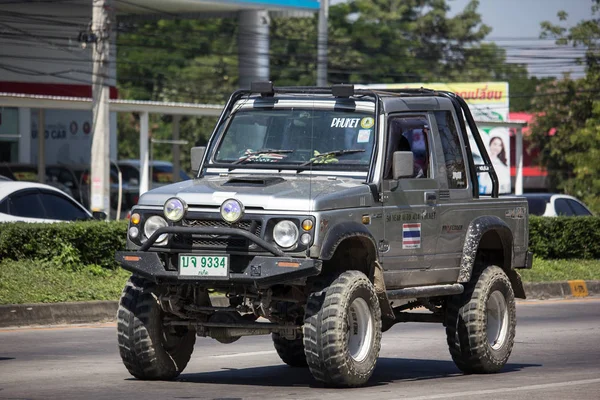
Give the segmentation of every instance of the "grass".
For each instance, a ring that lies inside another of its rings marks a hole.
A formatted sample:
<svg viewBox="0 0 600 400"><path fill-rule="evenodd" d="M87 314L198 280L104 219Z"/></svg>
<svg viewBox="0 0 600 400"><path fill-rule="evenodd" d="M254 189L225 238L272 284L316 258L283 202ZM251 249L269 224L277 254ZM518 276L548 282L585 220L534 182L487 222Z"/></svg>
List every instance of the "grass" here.
<svg viewBox="0 0 600 400"><path fill-rule="evenodd" d="M76 301L109 300L118 300L130 273L122 269L111 270L92 265L80 267L75 270L58 266L57 263L49 262L24 260L20 261L4 260L0 262L0 304L48 303ZM520 270L524 282L538 282L561 281L577 279L590 280L600 280L600 260L552 260L534 259L533 269L529 270Z"/></svg>
<svg viewBox="0 0 600 400"><path fill-rule="evenodd" d="M104 300L118 300L122 290L128 278L130 273L120 268L116 270L108 270L95 265L81 267L75 271L57 267L55 263L28 260L16 261L3 259L0 263L0 304L49 303L79 301Z"/></svg>
<svg viewBox="0 0 600 400"><path fill-rule="evenodd" d="M533 267L529 270L519 270L524 282L545 282L575 280L600 280L600 260L579 260L575 259L571 260L547 260L534 258Z"/></svg>

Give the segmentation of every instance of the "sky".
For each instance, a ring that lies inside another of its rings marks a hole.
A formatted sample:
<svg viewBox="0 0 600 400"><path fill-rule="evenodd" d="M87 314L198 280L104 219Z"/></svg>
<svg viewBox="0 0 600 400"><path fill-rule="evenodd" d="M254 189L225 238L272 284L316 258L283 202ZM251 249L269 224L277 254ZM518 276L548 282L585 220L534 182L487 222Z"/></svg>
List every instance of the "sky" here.
<svg viewBox="0 0 600 400"><path fill-rule="evenodd" d="M492 31L486 38L507 50L507 61L512 62L527 63L530 74L541 77L546 76L561 76L563 72L570 72L573 79L584 75L582 66L575 65L574 59L583 54L583 50L560 46L556 46L553 40L540 40L539 36L541 32L540 23L545 20L568 27L576 25L579 21L591 18L591 0L480 0L478 11L482 17L482 22L491 27ZM448 0L451 10L451 16L461 11L468 4L470 0ZM568 12L568 19L560 24L557 14L561 10Z"/></svg>

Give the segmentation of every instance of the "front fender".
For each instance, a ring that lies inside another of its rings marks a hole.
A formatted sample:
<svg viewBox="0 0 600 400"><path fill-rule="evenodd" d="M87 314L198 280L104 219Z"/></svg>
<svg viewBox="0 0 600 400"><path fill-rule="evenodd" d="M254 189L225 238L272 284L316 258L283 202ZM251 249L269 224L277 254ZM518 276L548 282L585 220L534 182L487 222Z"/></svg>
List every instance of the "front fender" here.
<svg viewBox="0 0 600 400"><path fill-rule="evenodd" d="M512 232L506 222L496 216L481 216L472 221L468 228L464 242L459 275L458 282L461 283L469 282L471 278L476 259L477 252L480 246L480 241L484 234L490 231L494 231L499 235L504 253L504 265L499 266L506 271L510 271L512 267L513 239Z"/></svg>
<svg viewBox="0 0 600 400"><path fill-rule="evenodd" d="M351 221L344 221L346 222L341 222L331 227L326 234L324 239L319 258L322 260L330 260L338 246L343 240L354 237L358 237L368 241L372 247L376 260L379 260L376 243L375 239L365 225Z"/></svg>

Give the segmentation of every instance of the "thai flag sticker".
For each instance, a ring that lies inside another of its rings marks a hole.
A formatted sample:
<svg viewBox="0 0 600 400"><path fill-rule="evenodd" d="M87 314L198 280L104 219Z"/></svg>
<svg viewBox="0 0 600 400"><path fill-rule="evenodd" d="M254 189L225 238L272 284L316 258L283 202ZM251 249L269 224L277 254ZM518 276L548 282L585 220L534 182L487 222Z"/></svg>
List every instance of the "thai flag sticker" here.
<svg viewBox="0 0 600 400"><path fill-rule="evenodd" d="M421 247L421 223L411 223L407 224L403 224L403 230L402 249L417 249Z"/></svg>

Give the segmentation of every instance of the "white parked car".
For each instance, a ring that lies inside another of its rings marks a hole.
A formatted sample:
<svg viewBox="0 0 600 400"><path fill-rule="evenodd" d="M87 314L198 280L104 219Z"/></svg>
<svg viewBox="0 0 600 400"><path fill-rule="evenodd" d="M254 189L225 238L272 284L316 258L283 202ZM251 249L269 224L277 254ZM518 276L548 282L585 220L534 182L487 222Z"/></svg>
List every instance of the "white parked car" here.
<svg viewBox="0 0 600 400"><path fill-rule="evenodd" d="M526 194L521 195L527 199L529 207L529 214L541 216L590 216L594 214L581 202L577 199L569 195L548 193L526 193Z"/></svg>
<svg viewBox="0 0 600 400"><path fill-rule="evenodd" d="M0 222L22 221L25 222L53 222L87 220L93 219L92 214L71 197L60 190L48 185L33 182L13 181L0 181Z"/></svg>

